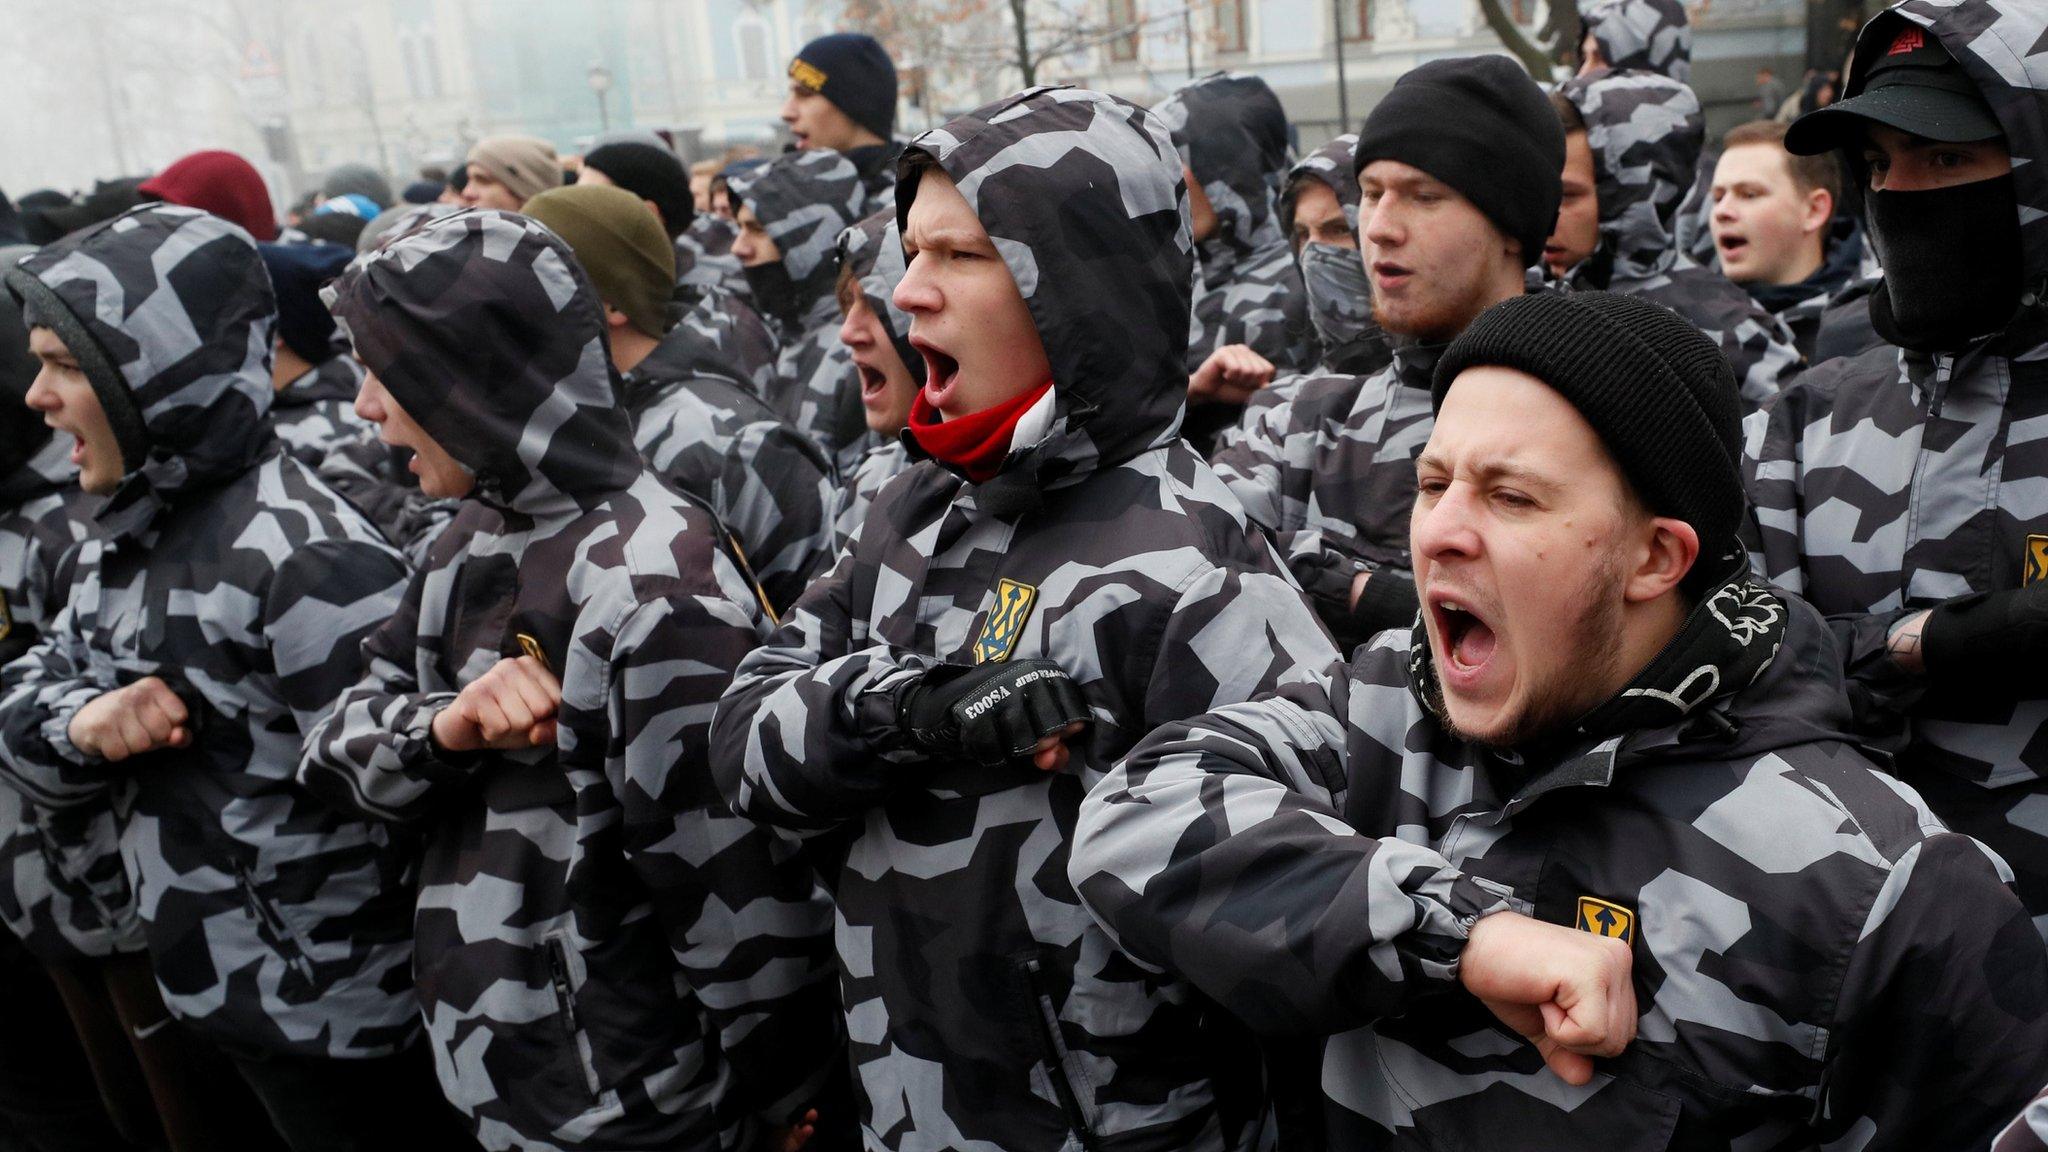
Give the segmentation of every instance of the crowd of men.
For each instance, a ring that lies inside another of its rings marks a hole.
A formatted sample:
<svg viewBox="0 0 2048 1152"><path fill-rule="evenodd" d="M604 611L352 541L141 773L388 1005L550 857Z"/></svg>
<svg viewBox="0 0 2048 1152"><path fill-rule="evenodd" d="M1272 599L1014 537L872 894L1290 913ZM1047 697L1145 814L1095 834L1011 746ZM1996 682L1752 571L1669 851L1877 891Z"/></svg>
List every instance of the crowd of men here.
<svg viewBox="0 0 2048 1152"><path fill-rule="evenodd" d="M1863 28L1837 102L1730 130L1710 155L1677 0L1588 0L1579 74L1546 90L1505 55L1433 60L1404 75L1358 127L1297 159L1282 104L1257 76L1218 72L1145 107L1102 91L1035 87L897 141L895 68L868 36L823 36L790 64L790 151L687 168L659 137L627 132L569 159L525 136L482 140L460 171L405 188L346 166L281 221L247 161L212 151L78 198L36 193L0 221L25 241L0 257L0 744L0 1148L673 1150L1848 1149L2048 1149L2048 168L2048 68L2039 0L1903 0Z"/></svg>

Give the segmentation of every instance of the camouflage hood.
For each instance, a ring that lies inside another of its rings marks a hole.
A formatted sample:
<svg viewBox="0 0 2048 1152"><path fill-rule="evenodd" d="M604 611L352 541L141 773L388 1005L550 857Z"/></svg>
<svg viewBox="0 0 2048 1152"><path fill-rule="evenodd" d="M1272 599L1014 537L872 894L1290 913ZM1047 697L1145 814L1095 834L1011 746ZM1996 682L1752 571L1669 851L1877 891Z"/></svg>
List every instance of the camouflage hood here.
<svg viewBox="0 0 2048 1152"><path fill-rule="evenodd" d="M1002 254L1034 318L1053 372L1055 410L1051 426L1037 445L1013 451L996 481L1023 487L1043 485L1127 460L1149 448L1169 443L1178 433L1187 386L1186 357L1194 265L1180 164L1167 130L1157 117L1119 98L1084 89L1039 87L1000 100L923 134L910 144L897 190L897 222L900 229L917 191L919 172L910 159L927 155L954 180Z"/></svg>
<svg viewBox="0 0 2048 1152"><path fill-rule="evenodd" d="M1875 16L1859 34L1844 97L1860 95L1870 64L1891 45L1903 20L1924 27L1960 63L1998 119L2010 150L2022 249L2023 297L2037 302L2026 310L2028 338L2048 337L2048 323L2040 319L2043 307L2048 307L2048 172L2039 161L2048 157L2048 56L2041 55L2040 43L2048 33L2048 8L2012 0L1962 0L1958 3L1931 3L1926 0L1909 0Z"/></svg>
<svg viewBox="0 0 2048 1152"><path fill-rule="evenodd" d="M1218 72L1188 83L1158 103L1152 110L1166 126L1184 165L1192 172L1213 206L1218 220L1218 233L1201 245L1205 278L1213 288L1227 281L1231 267L1285 243L1277 210L1281 181L1291 162L1286 115L1277 97L1264 80L1250 74Z"/></svg>
<svg viewBox="0 0 2048 1152"><path fill-rule="evenodd" d="M1603 70L1565 82L1559 90L1577 107L1585 121L1595 170L1601 236L1600 249L1589 262L1598 262L1608 275L1597 275L1592 287L1604 288L1610 280L1642 279L1668 271L1680 258L1674 231L1678 210L1693 182L1704 140L1704 118L1698 98L1687 85L1652 72Z"/></svg>
<svg viewBox="0 0 2048 1152"><path fill-rule="evenodd" d="M237 225L195 209L151 203L52 243L5 273L5 279L29 326L52 328L79 361L119 442L125 475L100 515L101 524L115 536L139 532L185 491L212 487L249 469L273 440L266 417L273 400L270 368L275 306L268 276L253 239Z"/></svg>
<svg viewBox="0 0 2048 1152"><path fill-rule="evenodd" d="M582 509L629 484L641 469L627 419L616 401L600 300L565 243L530 217L494 210L471 210L440 218L359 258L322 294L362 361L420 426L478 478L477 496L488 504L532 516Z"/></svg>
<svg viewBox="0 0 2048 1152"><path fill-rule="evenodd" d="M41 414L25 406L25 395L41 368L38 360L28 350L28 333L21 320L20 306L10 294L0 291L0 503L20 504L30 491L39 491L64 481L74 474L67 461L55 476L42 476L37 463L47 455L45 448L54 438L53 430L44 423ZM35 251L31 246L0 247L0 268L7 268Z"/></svg>
<svg viewBox="0 0 2048 1152"><path fill-rule="evenodd" d="M781 154L771 161L728 180L736 211L742 204L753 212L781 253L781 262L795 291L797 308L802 311L833 291L837 273L835 244L840 233L858 220L866 193L854 165L838 152L820 148Z"/></svg>
<svg viewBox="0 0 2048 1152"><path fill-rule="evenodd" d="M874 214L842 232L837 243L842 266L850 270L867 305L881 321L901 359L918 385L923 385L927 370L923 357L908 343L910 317L895 304L892 294L907 272L901 236L891 210Z"/></svg>
<svg viewBox="0 0 2048 1152"><path fill-rule="evenodd" d="M1354 235L1358 232L1360 190L1355 174L1354 151L1358 134L1348 133L1332 139L1295 164L1288 172L1281 200L1278 220L1283 240L1287 239L1293 225L1296 198L1305 181L1314 180L1330 188L1337 198Z"/></svg>
<svg viewBox="0 0 2048 1152"><path fill-rule="evenodd" d="M1579 6L1583 29L1594 38L1608 68L1616 70L1646 70L1689 84L1693 35L1681 0L1587 0Z"/></svg>

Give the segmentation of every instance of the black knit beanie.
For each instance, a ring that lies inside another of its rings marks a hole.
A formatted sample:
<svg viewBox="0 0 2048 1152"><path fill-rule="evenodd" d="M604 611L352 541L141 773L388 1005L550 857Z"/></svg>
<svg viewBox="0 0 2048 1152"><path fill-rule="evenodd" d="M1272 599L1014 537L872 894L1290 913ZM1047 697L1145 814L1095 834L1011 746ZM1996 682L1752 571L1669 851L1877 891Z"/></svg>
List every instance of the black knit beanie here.
<svg viewBox="0 0 2048 1152"><path fill-rule="evenodd" d="M1701 555L1683 585L1694 596L1720 583L1747 563L1738 535L1746 503L1740 476L1740 405L1733 370L1714 342L1672 311L1632 296L1605 292L1543 293L1515 297L1483 312L1447 349L1435 370L1431 400L1436 411L1459 373L1476 366L1501 366L1530 374L1564 396L1588 421L1651 511L1692 524L1700 539Z"/></svg>
<svg viewBox="0 0 2048 1152"><path fill-rule="evenodd" d="M1353 174L1382 158L1408 164L1455 189L1490 219L1503 234L1519 242L1525 266L1535 266L1554 227L1561 198L1561 175L1565 150L1564 130L1542 90L1519 65L1503 56L1491 55L1428 61L1403 75L1363 122L1355 150Z"/></svg>
<svg viewBox="0 0 2048 1152"><path fill-rule="evenodd" d="M858 33L836 33L814 39L801 50L789 65L789 76L793 80L820 93L857 123L886 140L892 137L898 92L897 72L885 49L872 37Z"/></svg>
<svg viewBox="0 0 2048 1152"><path fill-rule="evenodd" d="M670 239L678 237L694 221L695 209L688 173L677 156L667 149L635 141L616 141L599 145L584 156L583 164L600 172L618 187L654 204L660 213L663 227Z"/></svg>

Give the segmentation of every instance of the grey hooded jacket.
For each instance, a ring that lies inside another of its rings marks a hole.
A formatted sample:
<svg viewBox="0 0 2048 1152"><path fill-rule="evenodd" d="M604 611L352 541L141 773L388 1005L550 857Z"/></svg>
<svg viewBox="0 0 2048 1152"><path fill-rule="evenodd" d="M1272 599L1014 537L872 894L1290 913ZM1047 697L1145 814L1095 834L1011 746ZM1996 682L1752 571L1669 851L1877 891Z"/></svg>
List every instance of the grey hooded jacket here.
<svg viewBox="0 0 2048 1152"><path fill-rule="evenodd" d="M444 1091L489 1148L723 1150L748 1148L762 1123L788 1124L841 1054L827 976L828 905L794 847L725 810L704 760L713 702L763 627L754 591L721 550L712 517L663 483L635 453L625 412L617 406L599 300L565 244L535 221L507 212L471 211L444 218L358 261L327 292L358 353L422 427L476 475L476 487L389 619L364 642L367 667L308 736L300 772L308 787L426 839L414 925L421 1010ZM526 653L544 660L562 683L556 745L513 752L443 753L429 737L434 716L501 659Z"/></svg>
<svg viewBox="0 0 2048 1152"><path fill-rule="evenodd" d="M1158 119L1116 97L1068 88L1037 88L959 117L911 143L951 175L1002 252L1040 331L1053 372L1043 436L1015 446L995 477L976 485L935 462L920 463L883 488L835 569L812 587L774 637L745 661L714 722L714 764L729 799L746 816L816 836L837 900L841 982L867 1146L879 1149L1219 1149L1235 1143L1256 1108L1257 1079L1225 1072L1248 1048L1221 1045L1225 1022L1192 989L1122 955L1087 917L1064 874L1068 835L1086 787L1150 727L1271 688L1334 653L1266 543L1214 475L1179 437L1192 250L1178 160ZM1056 659L1086 696L1095 720L1062 773L934 759L915 750L896 724L896 692L937 662ZM917 191L914 179L898 185L898 222Z"/></svg>
<svg viewBox="0 0 2048 1152"><path fill-rule="evenodd" d="M254 243L240 228L194 209L146 205L49 246L5 275L30 324L53 327L80 361L117 437L127 472L96 517L96 533L80 547L69 600L32 651L0 673L0 771L45 810L113 804L158 983L168 1008L203 1032L250 1047L312 1057L377 1057L405 1048L418 1032L408 928L414 845L390 828L320 802L293 779L303 733L360 671L362 637L397 608L406 566L365 518L283 450L270 430L272 294ZM194 743L110 765L72 745L68 725L84 703L147 675L165 679L193 712Z"/></svg>
<svg viewBox="0 0 2048 1152"><path fill-rule="evenodd" d="M2048 173L2034 158L2048 155L2048 61L2032 53L2040 22L2035 7L1998 0L1966 0L1961 4L1905 3L1883 13L1860 34L1855 63L1863 66L1889 47L1903 20L1938 38L1974 81L2005 129L2020 217L2024 295L2003 330L1969 348L1933 355L1888 347L1819 365L1745 427L1745 468L1756 521L1754 564L1766 578L1811 600L1836 630L1860 731L1896 751L1899 772L1949 825L1991 845L2014 867L2028 908L2048 928L2048 824L2035 814L2048 802L2048 696L2037 682L2014 683L2009 694L1956 697L1902 671L1888 656L1888 634L1899 621L1956 596L2018 587L2041 577L2048 553L2048 258Z"/></svg>
<svg viewBox="0 0 2048 1152"><path fill-rule="evenodd" d="M1601 239L1595 253L1566 274L1570 287L1628 293L1661 305L1688 320L1718 344L1732 366L1746 407L1751 411L1768 401L1804 366L1789 329L1717 270L1696 265L1675 243L1672 229L1681 202L1692 182L1704 133L1704 119L1697 96L1685 84L1657 73L1604 71L1568 80L1559 91L1577 107L1585 122L1595 170Z"/></svg>

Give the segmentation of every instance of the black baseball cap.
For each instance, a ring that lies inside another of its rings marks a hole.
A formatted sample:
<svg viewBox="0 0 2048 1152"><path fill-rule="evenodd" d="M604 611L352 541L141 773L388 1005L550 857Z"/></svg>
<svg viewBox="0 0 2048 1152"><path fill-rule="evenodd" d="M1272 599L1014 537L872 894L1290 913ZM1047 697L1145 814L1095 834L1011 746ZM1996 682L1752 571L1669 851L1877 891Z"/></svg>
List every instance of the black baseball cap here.
<svg viewBox="0 0 2048 1152"><path fill-rule="evenodd" d="M1793 154L1812 155L1855 146L1861 141L1867 124L1874 121L1923 138L1949 143L1972 142L2000 137L2004 131L1977 86L1935 36L1919 25L1904 20L1894 21L1886 49L1867 66L1866 81L1858 94L1802 116L1788 129L1784 147Z"/></svg>

